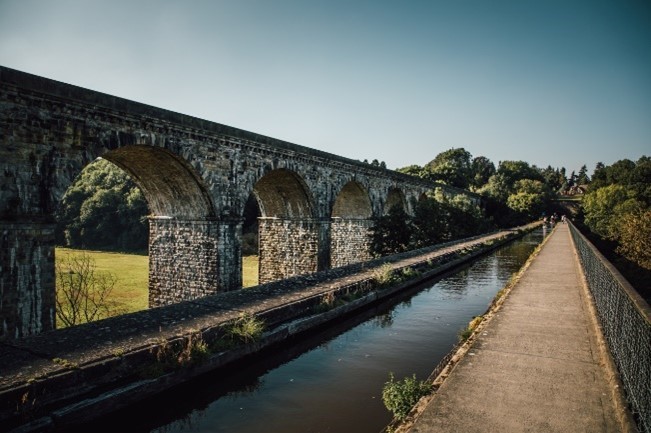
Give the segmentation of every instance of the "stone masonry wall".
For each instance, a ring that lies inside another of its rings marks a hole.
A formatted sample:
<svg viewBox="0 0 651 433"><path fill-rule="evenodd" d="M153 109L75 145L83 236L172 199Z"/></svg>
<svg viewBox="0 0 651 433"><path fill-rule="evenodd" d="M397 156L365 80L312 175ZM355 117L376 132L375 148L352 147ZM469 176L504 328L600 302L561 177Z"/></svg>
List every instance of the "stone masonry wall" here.
<svg viewBox="0 0 651 433"><path fill-rule="evenodd" d="M318 268L319 234L319 222L312 219L299 220L295 219L259 218L259 284L270 282L294 276L316 272Z"/></svg>
<svg viewBox="0 0 651 433"><path fill-rule="evenodd" d="M349 219L333 218L331 225L331 267L334 268L369 260L372 258L369 252L370 241L369 236L369 230L374 222L370 219Z"/></svg>
<svg viewBox="0 0 651 433"><path fill-rule="evenodd" d="M55 291L44 289L54 287L54 224L0 222L0 273L2 277L0 281L0 340L18 338L54 329L55 325Z"/></svg>
<svg viewBox="0 0 651 433"><path fill-rule="evenodd" d="M351 196L344 186L354 180L359 194L368 194L372 215L381 215L389 190L399 189L408 201L435 187L435 183L371 165L242 130L58 82L0 66L0 227L3 238L0 261L0 338L13 338L42 332L54 326L55 291L52 231L41 222L52 222L60 199L84 166L101 156L128 171L142 188L153 216L161 217L151 224L150 305L161 305L241 286L240 237L245 202L265 176L271 175L265 206L280 198L287 208L274 216L285 218L283 222L262 224L260 282L317 271L349 261L353 256L345 242L331 241L330 219L337 196L343 193L341 206L351 212L341 217L365 217L369 209L359 214L359 195ZM286 201L287 179L293 179L303 193L303 201ZM335 245L338 257L331 257L330 250ZM277 177L277 170L284 170L288 176Z"/></svg>
<svg viewBox="0 0 651 433"><path fill-rule="evenodd" d="M154 307L171 304L180 301L194 299L215 293L218 289L220 278L219 260L221 255L230 253L225 251L220 251L219 233L220 233L218 221L186 221L170 219L150 219L149 272L149 306Z"/></svg>

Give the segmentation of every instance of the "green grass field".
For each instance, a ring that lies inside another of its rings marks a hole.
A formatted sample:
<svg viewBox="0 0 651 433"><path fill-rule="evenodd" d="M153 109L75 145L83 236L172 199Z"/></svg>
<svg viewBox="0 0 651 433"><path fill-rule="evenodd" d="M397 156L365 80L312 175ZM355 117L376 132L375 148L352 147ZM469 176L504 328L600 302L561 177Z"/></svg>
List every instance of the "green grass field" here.
<svg viewBox="0 0 651 433"><path fill-rule="evenodd" d="M83 251L88 254L95 263L97 272L109 272L117 277L117 282L111 296L111 303L115 303L118 310L125 313L143 310L148 307L148 255L93 251ZM245 256L243 260L243 287L256 286L258 277L258 256ZM76 252L81 254L82 250L63 248L56 248L54 257L58 260Z"/></svg>
<svg viewBox="0 0 651 433"><path fill-rule="evenodd" d="M258 284L258 256L245 256L242 258L243 278L243 287L249 287L254 286Z"/></svg>

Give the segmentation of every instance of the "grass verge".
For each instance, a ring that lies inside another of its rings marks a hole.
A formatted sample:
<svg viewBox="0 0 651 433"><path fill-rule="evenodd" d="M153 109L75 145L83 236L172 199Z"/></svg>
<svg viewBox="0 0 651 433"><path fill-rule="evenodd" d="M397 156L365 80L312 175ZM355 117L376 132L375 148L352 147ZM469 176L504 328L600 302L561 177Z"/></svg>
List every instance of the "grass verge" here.
<svg viewBox="0 0 651 433"><path fill-rule="evenodd" d="M117 284L112 292L110 302L116 306L116 310L123 314L148 309L148 287L149 259L147 255L127 253L96 251L84 251L96 263L96 273L110 273L117 277ZM242 261L243 273L243 287L258 285L258 256L245 256ZM81 250L57 247L55 251L55 260L61 259L81 252Z"/></svg>

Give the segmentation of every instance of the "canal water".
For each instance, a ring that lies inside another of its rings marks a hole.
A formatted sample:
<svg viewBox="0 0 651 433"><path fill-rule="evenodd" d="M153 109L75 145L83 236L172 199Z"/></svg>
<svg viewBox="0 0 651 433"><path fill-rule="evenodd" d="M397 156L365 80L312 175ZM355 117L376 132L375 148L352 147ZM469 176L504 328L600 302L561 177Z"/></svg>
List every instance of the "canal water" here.
<svg viewBox="0 0 651 433"><path fill-rule="evenodd" d="M537 230L442 278L430 281L402 295L305 337L292 340L227 369L204 376L160 396L134 406L83 428L88 431L175 433L179 432L282 433L379 433L392 419L391 413L385 408L381 398L382 388L392 372L398 380L415 374L419 380L427 378L433 369L455 344L460 330L475 316L483 314L495 295L520 268L545 235L542 228Z"/></svg>

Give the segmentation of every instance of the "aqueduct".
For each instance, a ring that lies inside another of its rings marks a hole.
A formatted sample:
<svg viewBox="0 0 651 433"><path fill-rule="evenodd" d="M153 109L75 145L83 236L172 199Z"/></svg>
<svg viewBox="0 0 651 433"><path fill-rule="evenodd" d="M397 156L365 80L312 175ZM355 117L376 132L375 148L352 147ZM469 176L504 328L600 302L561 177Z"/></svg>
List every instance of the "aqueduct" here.
<svg viewBox="0 0 651 433"><path fill-rule="evenodd" d="M371 165L241 130L6 68L0 66L0 297L1 339L12 339L53 329L55 321L54 238L54 215L59 200L83 168L100 156L127 171L144 192L150 211L149 267L149 306L163 305L241 287L241 245L243 212L247 200L252 193L259 206L260 283L358 262L368 258L368 232L373 217L384 214L391 205L400 204L409 212L414 201L437 185L453 194L457 190Z"/></svg>

